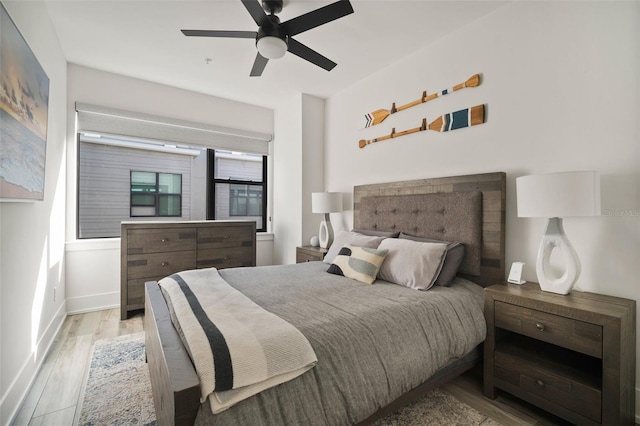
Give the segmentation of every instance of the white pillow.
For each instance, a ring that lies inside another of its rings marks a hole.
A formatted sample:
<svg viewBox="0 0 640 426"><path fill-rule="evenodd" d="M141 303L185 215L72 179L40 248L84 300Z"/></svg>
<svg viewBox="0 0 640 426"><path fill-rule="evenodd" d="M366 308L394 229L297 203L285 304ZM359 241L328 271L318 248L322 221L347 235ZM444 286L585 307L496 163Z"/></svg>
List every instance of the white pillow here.
<svg viewBox="0 0 640 426"><path fill-rule="evenodd" d="M349 245L377 249L381 241L385 239L385 237L368 236L355 232L347 231L343 229L337 232L337 234L324 259L324 263L333 263L334 259L342 247Z"/></svg>
<svg viewBox="0 0 640 426"><path fill-rule="evenodd" d="M378 250L388 249L389 251L378 274L378 278L414 289L427 290L433 285L437 278L444 262L447 244L441 243L431 243L400 239L386 239L379 244Z"/></svg>

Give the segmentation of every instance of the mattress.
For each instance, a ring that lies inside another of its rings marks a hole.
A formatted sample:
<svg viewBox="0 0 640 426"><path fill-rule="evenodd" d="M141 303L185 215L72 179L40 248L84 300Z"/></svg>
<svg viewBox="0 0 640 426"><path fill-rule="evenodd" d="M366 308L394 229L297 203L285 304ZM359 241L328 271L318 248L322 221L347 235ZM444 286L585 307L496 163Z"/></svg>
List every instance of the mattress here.
<svg viewBox="0 0 640 426"><path fill-rule="evenodd" d="M195 423L201 425L235 425L240 424L263 425L341 425L358 423L425 381L445 366L453 364L473 351L486 337L486 327L483 312L483 288L472 282L458 277L450 287L435 287L427 291L419 291L378 280L371 285L327 273L328 264L320 261L290 265L226 269L218 271L226 281L257 304L292 324L308 339L318 359L317 365L301 376L251 397L216 415L212 415L208 402L201 405Z"/></svg>

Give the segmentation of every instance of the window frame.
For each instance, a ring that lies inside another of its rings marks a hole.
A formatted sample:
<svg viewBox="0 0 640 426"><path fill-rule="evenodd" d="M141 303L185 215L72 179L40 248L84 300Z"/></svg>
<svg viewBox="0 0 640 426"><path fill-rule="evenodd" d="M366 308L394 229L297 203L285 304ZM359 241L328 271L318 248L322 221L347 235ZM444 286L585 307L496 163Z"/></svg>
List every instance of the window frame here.
<svg viewBox="0 0 640 426"><path fill-rule="evenodd" d="M207 220L216 220L215 216L216 184L242 185L245 186L262 186L262 204L260 210L262 218L262 226L256 229L257 232L267 232L267 173L268 155L262 155L262 181L229 179L215 178L215 149L207 149L207 190L206 213Z"/></svg>

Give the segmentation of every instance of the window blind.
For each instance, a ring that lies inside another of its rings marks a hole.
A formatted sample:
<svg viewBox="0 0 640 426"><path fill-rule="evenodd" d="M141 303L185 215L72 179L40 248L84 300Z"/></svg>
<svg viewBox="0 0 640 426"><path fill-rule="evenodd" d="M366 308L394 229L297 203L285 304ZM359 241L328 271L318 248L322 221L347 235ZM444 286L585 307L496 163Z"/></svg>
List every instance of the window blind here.
<svg viewBox="0 0 640 426"><path fill-rule="evenodd" d="M269 153L269 143L272 139L272 135L170 118L109 108L76 102L78 132L89 132L101 134L121 135L153 140L172 142L217 149L236 151L265 155Z"/></svg>

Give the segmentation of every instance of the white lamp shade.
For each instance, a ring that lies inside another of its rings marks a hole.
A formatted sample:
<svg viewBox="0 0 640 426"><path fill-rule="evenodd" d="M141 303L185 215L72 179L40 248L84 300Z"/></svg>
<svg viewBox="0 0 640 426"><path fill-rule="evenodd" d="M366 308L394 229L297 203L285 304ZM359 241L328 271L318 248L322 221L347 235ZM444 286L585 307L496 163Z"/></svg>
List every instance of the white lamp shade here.
<svg viewBox="0 0 640 426"><path fill-rule="evenodd" d="M323 192L319 193L312 193L312 213L325 213L338 212L342 211L342 193L338 192Z"/></svg>
<svg viewBox="0 0 640 426"><path fill-rule="evenodd" d="M287 51L287 43L283 40L277 37L273 36L265 36L257 40L256 46L259 52L262 56L268 59L278 59L284 56Z"/></svg>
<svg viewBox="0 0 640 426"><path fill-rule="evenodd" d="M594 171L578 171L524 176L516 178L517 210L519 217L561 217L597 216L601 214L600 193L600 175Z"/></svg>
<svg viewBox="0 0 640 426"><path fill-rule="evenodd" d="M592 216L600 215L601 210L600 201L600 178L598 173L593 171L580 171L524 176L516 179L518 217L544 217L548 218L547 226L538 250L538 254L536 262L536 272L541 290L561 294L569 294L580 274L581 268L578 256L565 234L562 221L567 217ZM555 248L559 250L563 261L564 273L558 277L554 275L550 259Z"/></svg>

